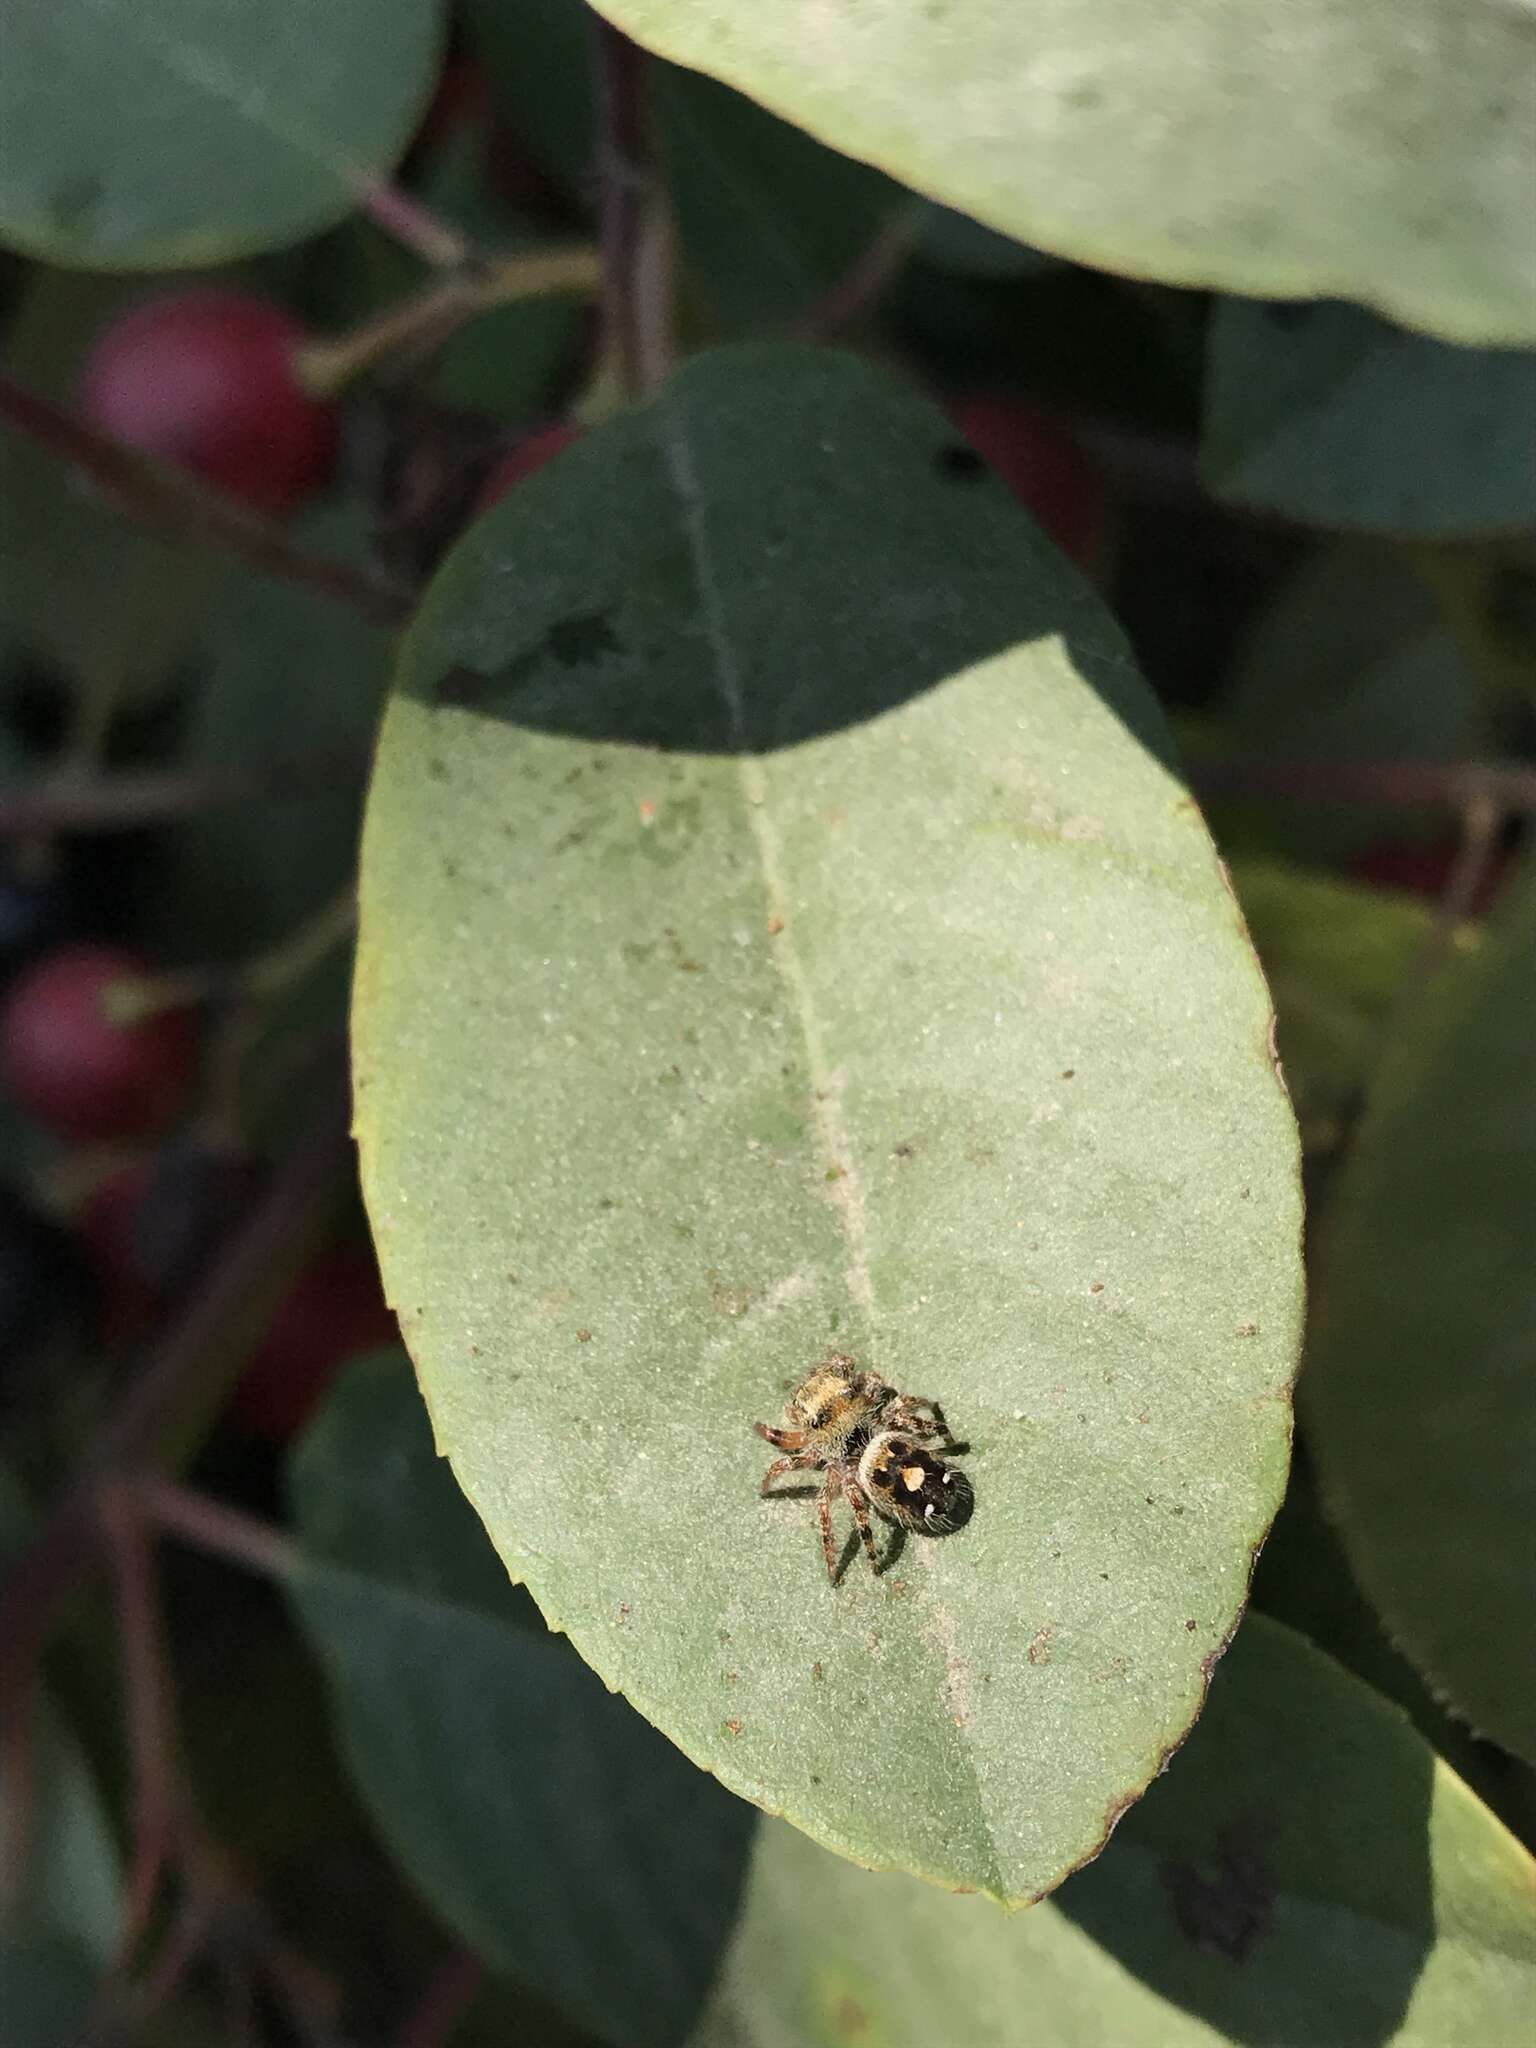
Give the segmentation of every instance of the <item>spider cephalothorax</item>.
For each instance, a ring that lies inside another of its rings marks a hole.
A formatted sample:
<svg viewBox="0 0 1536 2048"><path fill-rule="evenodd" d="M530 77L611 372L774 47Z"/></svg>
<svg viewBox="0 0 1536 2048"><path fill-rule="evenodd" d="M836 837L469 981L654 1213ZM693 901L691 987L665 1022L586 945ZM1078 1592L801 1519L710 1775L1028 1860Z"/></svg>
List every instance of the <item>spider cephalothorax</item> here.
<svg viewBox="0 0 1536 2048"><path fill-rule="evenodd" d="M762 1480L764 1494L785 1473L814 1470L825 1474L817 1503L821 1537L829 1577L837 1583L837 1561L830 1508L840 1493L848 1499L870 1567L879 1570L869 1515L870 1505L900 1527L929 1534L949 1533L968 1516L971 1495L968 1481L926 1445L950 1440L947 1426L936 1402L896 1391L872 1372L860 1372L851 1357L834 1353L803 1380L786 1403L786 1426L754 1425L760 1436L786 1454L772 1461Z"/></svg>

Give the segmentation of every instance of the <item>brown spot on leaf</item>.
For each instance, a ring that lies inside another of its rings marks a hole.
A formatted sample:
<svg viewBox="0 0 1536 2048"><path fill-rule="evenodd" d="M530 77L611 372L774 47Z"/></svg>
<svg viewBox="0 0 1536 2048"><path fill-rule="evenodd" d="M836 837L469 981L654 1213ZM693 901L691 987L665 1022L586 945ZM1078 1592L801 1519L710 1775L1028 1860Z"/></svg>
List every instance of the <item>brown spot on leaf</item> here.
<svg viewBox="0 0 1536 2048"><path fill-rule="evenodd" d="M576 1336L578 1342L585 1343L591 1341L592 1334L590 1329L577 1329Z"/></svg>
<svg viewBox="0 0 1536 2048"><path fill-rule="evenodd" d="M839 2001L833 2015L833 2023L842 2040L856 2041L868 2035L869 2023L868 2011L853 1998L845 1994Z"/></svg>
<svg viewBox="0 0 1536 2048"><path fill-rule="evenodd" d="M1050 1664L1052 1653L1052 1642L1055 1631L1054 1625L1045 1624L1035 1631L1027 1650L1028 1660L1032 1666L1041 1667Z"/></svg>
<svg viewBox="0 0 1536 2048"><path fill-rule="evenodd" d="M726 1719L723 1725L724 1731L733 1736L739 1736L743 1730L745 1724L738 1718Z"/></svg>

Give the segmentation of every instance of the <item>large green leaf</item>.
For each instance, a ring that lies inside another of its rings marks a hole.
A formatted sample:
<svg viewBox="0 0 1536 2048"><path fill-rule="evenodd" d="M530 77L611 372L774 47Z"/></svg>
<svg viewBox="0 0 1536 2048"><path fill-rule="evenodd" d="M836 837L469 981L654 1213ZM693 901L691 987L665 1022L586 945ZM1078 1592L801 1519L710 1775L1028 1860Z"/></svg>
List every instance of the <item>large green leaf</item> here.
<svg viewBox="0 0 1536 2048"><path fill-rule="evenodd" d="M696 2017L731 1926L753 1816L591 1677L567 1645L546 1634L530 1601L514 1591L469 1508L434 1454L429 1425L404 1357L391 1352L357 1364L341 1382L294 1458L290 1489L305 1556L292 1590L328 1672L347 1754L361 1792L403 1866L456 1932L493 1966L512 1973L620 2048L655 2048L677 2040Z"/></svg>
<svg viewBox="0 0 1536 2048"><path fill-rule="evenodd" d="M1532 1021L1536 1014L1536 873L1526 871L1477 953L1453 959L1394 1043L1338 1197L1326 1245L1325 1279L1305 1383L1309 1425L1327 1499L1358 1577L1392 1634L1437 1691L1481 1732L1536 1761L1536 1679L1528 1629L1536 1597L1536 1464L1530 1449L1536 1426L1536 1227L1536 1063L1532 1059Z"/></svg>
<svg viewBox="0 0 1536 2048"><path fill-rule="evenodd" d="M902 1879L871 1880L774 1824L762 1830L738 1933L695 2048L1015 2048L1100 2048L1105 2042L1199 2048L1230 2041L1265 2048L1445 2048L1449 2042L1515 2043L1525 2037L1536 1984L1536 1871L1527 1855L1391 1708L1285 1628L1252 1618L1217 1676L1204 1720L1168 1775L1126 1820L1104 1857L1036 1911L1005 1921L978 1901L946 1899Z"/></svg>
<svg viewBox="0 0 1536 2048"><path fill-rule="evenodd" d="M430 0L267 0L259 7L209 5L209 0L15 0L6 10L4 67L0 71L0 238L57 263L124 269L192 266L295 241L349 213L366 184L390 167L408 139L431 87L441 36L441 8Z"/></svg>
<svg viewBox="0 0 1536 2048"><path fill-rule="evenodd" d="M994 226L1047 249L1132 274L1259 295L1353 297L1454 339L1515 344L1536 338L1536 244L1528 231L1536 152L1529 14L1497 0L1289 0L1280 25L1266 0L1206 0L1167 9L1141 0L868 0L857 6L796 0L603 0L601 11L651 49L725 80L832 145Z"/></svg>
<svg viewBox="0 0 1536 2048"><path fill-rule="evenodd" d="M369 801L354 1031L362 1172L383 1270L445 1449L509 1568L605 1677L726 1783L854 1856L1015 1899L1043 1891L1095 1850L1195 1715L1283 1481L1299 1304L1295 1126L1270 1062L1268 997L1195 808L1164 760L1165 735L1098 600L925 404L849 358L759 347L698 360L650 405L576 444L470 532L440 573L405 646ZM943 1402L966 1441L979 1505L966 1530L828 1588L807 1502L757 1499L765 1452L750 1429L831 1343ZM872 1724L910 1785L868 1768Z"/></svg>
<svg viewBox="0 0 1536 2048"><path fill-rule="evenodd" d="M1536 416L1536 353L1451 346L1395 327L1354 306L1270 305L1230 300L1218 307L1211 329L1202 461L1216 494L1314 525L1436 537L1524 528L1536 520L1536 466L1531 462L1531 422Z"/></svg>

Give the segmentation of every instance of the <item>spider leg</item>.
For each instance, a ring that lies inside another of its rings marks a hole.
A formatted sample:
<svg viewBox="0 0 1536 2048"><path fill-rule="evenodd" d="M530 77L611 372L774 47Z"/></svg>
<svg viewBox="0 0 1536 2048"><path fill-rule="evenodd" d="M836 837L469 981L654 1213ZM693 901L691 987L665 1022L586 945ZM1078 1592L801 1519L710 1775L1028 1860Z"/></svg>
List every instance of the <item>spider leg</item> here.
<svg viewBox="0 0 1536 2048"><path fill-rule="evenodd" d="M897 1397L887 1411L886 1424L893 1429L907 1433L921 1442L951 1438L951 1432L939 1404L924 1397L905 1394ZM926 1418L921 1411L927 1411Z"/></svg>
<svg viewBox="0 0 1536 2048"><path fill-rule="evenodd" d="M811 1469L818 1463L814 1454L803 1453L799 1455L781 1457L773 1461L763 1475L760 1491L766 1495L773 1481L789 1472Z"/></svg>
<svg viewBox="0 0 1536 2048"><path fill-rule="evenodd" d="M838 1554L835 1546L832 1525L831 1506L844 1484L840 1468L835 1464L828 1467L822 1489L818 1499L818 1515L822 1545L829 1579L835 1587L838 1580Z"/></svg>
<svg viewBox="0 0 1536 2048"><path fill-rule="evenodd" d="M879 1565L872 1531L867 1499L862 1488L855 1479L845 1478L843 1482L843 1490L852 1510L862 1545L872 1570L878 1573Z"/></svg>
<svg viewBox="0 0 1536 2048"><path fill-rule="evenodd" d="M786 1429L758 1422L753 1425L757 1433L766 1441L781 1450L796 1452L804 1450L807 1440L806 1431L799 1429Z"/></svg>

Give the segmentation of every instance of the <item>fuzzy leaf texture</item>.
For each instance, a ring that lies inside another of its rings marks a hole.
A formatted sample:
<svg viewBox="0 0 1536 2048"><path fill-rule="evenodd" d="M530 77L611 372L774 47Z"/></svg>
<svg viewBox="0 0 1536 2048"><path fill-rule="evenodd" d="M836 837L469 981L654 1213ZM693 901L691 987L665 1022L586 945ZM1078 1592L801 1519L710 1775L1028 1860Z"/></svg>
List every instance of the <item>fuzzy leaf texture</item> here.
<svg viewBox="0 0 1536 2048"><path fill-rule="evenodd" d="M444 1450L509 1569L604 1678L725 1784L851 1857L1016 1902L1042 1894L1096 1850L1193 1721L1283 1486L1301 1303L1296 1129L1270 1054L1271 1006L1231 894L1123 643L1093 594L925 402L839 355L758 346L699 359L651 402L570 448L481 521L444 565L404 646L365 820L354 1038L361 1169L384 1274ZM830 1347L947 1406L976 1494L969 1525L827 1584L808 1500L757 1497L768 1453L751 1428Z"/></svg>
<svg viewBox="0 0 1536 2048"><path fill-rule="evenodd" d="M603 0L600 12L658 54L720 78L827 143L992 226L1055 253L1126 274L1265 297L1348 297L1453 341L1521 345L1536 339L1536 245L1528 228L1536 181L1536 80L1529 9L1494 0L1315 0L1188 0L1176 8L1129 0L774 0Z"/></svg>

